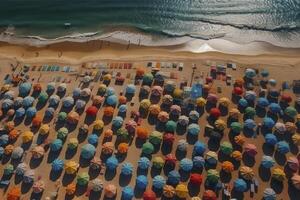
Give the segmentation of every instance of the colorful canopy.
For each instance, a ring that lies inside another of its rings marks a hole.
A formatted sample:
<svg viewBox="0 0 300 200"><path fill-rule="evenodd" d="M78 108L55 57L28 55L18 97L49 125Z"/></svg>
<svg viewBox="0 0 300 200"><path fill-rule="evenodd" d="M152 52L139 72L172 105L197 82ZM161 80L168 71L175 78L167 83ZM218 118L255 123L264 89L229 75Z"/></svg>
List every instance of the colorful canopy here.
<svg viewBox="0 0 300 200"><path fill-rule="evenodd" d="M90 162L90 168L96 170L97 170L101 169L102 165L102 160L96 156L94 156L94 157Z"/></svg>
<svg viewBox="0 0 300 200"><path fill-rule="evenodd" d="M174 133L175 132L177 127L177 123L175 121L169 120L165 125L165 131L168 132Z"/></svg>
<svg viewBox="0 0 300 200"><path fill-rule="evenodd" d="M164 95L162 99L162 103L166 105L172 105L173 103L173 97L171 95L167 94L165 95Z"/></svg>
<svg viewBox="0 0 300 200"><path fill-rule="evenodd" d="M92 102L94 102L91 104L96 106L101 104L102 102L103 104L104 98L101 96L97 95L92 98Z"/></svg>
<svg viewBox="0 0 300 200"><path fill-rule="evenodd" d="M159 145L161 142L163 138L163 134L161 132L157 131L153 131L150 135L149 138L149 142L153 144L154 145Z"/></svg>
<svg viewBox="0 0 300 200"><path fill-rule="evenodd" d="M157 104L153 104L149 107L149 111L151 115L158 115L160 113L161 109L159 105Z"/></svg>
<svg viewBox="0 0 300 200"><path fill-rule="evenodd" d="M142 152L145 154L152 154L154 150L154 146L149 142L147 142L143 144L142 147Z"/></svg>
<svg viewBox="0 0 300 200"><path fill-rule="evenodd" d="M217 130L222 131L226 128L226 124L225 121L221 120L223 119L220 119L216 120L214 124Z"/></svg>
<svg viewBox="0 0 300 200"><path fill-rule="evenodd" d="M180 175L178 171L174 170L170 171L168 174L168 178L167 180L168 184L175 185L177 185L179 183L181 175L180 177Z"/></svg>
<svg viewBox="0 0 300 200"><path fill-rule="evenodd" d="M4 175L8 176L12 175L14 171L14 166L11 164L9 164L5 166L3 170L3 175L6 176Z"/></svg>
<svg viewBox="0 0 300 200"><path fill-rule="evenodd" d="M76 184L75 183L71 183L67 185L66 190L66 194L69 195L73 195L75 193L76 189Z"/></svg>
<svg viewBox="0 0 300 200"><path fill-rule="evenodd" d="M180 198L187 198L189 190L188 192L188 190L187 186L183 184L178 184L175 189L176 195Z"/></svg>
<svg viewBox="0 0 300 200"><path fill-rule="evenodd" d="M164 166L165 162L163 158L159 156L157 156L153 158L153 167L159 169L160 169Z"/></svg>
<svg viewBox="0 0 300 200"><path fill-rule="evenodd" d="M81 186L87 185L89 181L90 177L89 177L88 173L84 172L77 175L77 184Z"/></svg>
<svg viewBox="0 0 300 200"><path fill-rule="evenodd" d="M15 147L12 152L11 157L13 159L19 159L23 156L24 150L22 147Z"/></svg>
<svg viewBox="0 0 300 200"><path fill-rule="evenodd" d="M151 95L157 96L161 96L163 92L163 88L160 86L154 86L151 90Z"/></svg>
<svg viewBox="0 0 300 200"><path fill-rule="evenodd" d="M298 113L297 111L294 107L290 106L288 107L284 110L284 113L288 116L292 118L295 118Z"/></svg>
<svg viewBox="0 0 300 200"><path fill-rule="evenodd" d="M118 166L119 163L117 158L114 156L112 156L107 159L105 164L107 169L110 170L115 170Z"/></svg>
<svg viewBox="0 0 300 200"><path fill-rule="evenodd" d="M246 99L242 98L238 101L238 105L244 108L246 108L248 105L248 101Z"/></svg>
<svg viewBox="0 0 300 200"><path fill-rule="evenodd" d="M193 159L193 167L196 168L203 168L205 165L205 161L203 157L199 156L194 156Z"/></svg>
<svg viewBox="0 0 300 200"><path fill-rule="evenodd" d="M19 86L19 95L21 96L25 96L29 94L32 86L31 83L27 82L23 82L25 83L21 83Z"/></svg>
<svg viewBox="0 0 300 200"><path fill-rule="evenodd" d="M21 196L21 189L18 187L15 186L13 187L8 191L7 196L7 200L19 200Z"/></svg>
<svg viewBox="0 0 300 200"><path fill-rule="evenodd" d="M221 113L219 109L217 108L211 108L210 112L210 116L214 117L215 118L219 118L221 115Z"/></svg>
<svg viewBox="0 0 300 200"><path fill-rule="evenodd" d="M209 169L207 172L207 180L209 183L213 183L214 184L218 182L220 177L219 172L217 170L213 169Z"/></svg>
<svg viewBox="0 0 300 200"><path fill-rule="evenodd" d="M92 159L94 157L96 150L96 148L92 145L90 144L86 144L82 146L81 150L81 154L80 154L82 158L87 159Z"/></svg>
<svg viewBox="0 0 300 200"><path fill-rule="evenodd" d="M252 169L252 168L246 166L243 166L240 168L240 172L239 170L241 177L242 177L246 180L252 180L254 177L254 173Z"/></svg>
<svg viewBox="0 0 300 200"><path fill-rule="evenodd" d="M95 178L95 179L91 181L91 189L96 192L102 191L103 189L103 181L101 179L97 178Z"/></svg>
<svg viewBox="0 0 300 200"><path fill-rule="evenodd" d="M227 173L230 173L234 171L234 164L233 166L232 162L228 161L224 161L221 166L223 171Z"/></svg>
<svg viewBox="0 0 300 200"><path fill-rule="evenodd" d="M102 120L98 119L99 120L95 120L93 124L93 129L96 130L102 130L104 127L104 122Z"/></svg>
<svg viewBox="0 0 300 200"><path fill-rule="evenodd" d="M140 127L137 127L136 132L138 138L143 139L147 139L149 134L148 130L146 128L142 127L138 126Z"/></svg>
<svg viewBox="0 0 300 200"><path fill-rule="evenodd" d="M78 146L79 142L77 138L73 137L68 139L68 144L67 145L69 149L76 149Z"/></svg>
<svg viewBox="0 0 300 200"><path fill-rule="evenodd" d="M74 101L73 97L69 96L65 97L62 101L63 101L63 106L67 108L72 107L74 105Z"/></svg>
<svg viewBox="0 0 300 200"><path fill-rule="evenodd" d="M242 179L236 179L234 182L234 189L239 192L245 192L247 189L247 183Z"/></svg>
<svg viewBox="0 0 300 200"><path fill-rule="evenodd" d="M33 183L35 175L35 174L34 170L28 169L30 170L25 171L23 178L23 182L26 183Z"/></svg>
<svg viewBox="0 0 300 200"><path fill-rule="evenodd" d="M23 163L18 164L15 171L16 175L23 176L25 172L26 171L30 168L29 167L26 163L22 162Z"/></svg>
<svg viewBox="0 0 300 200"><path fill-rule="evenodd" d="M113 116L114 112L114 108L110 106L106 107L105 107L103 111L104 115L105 116L109 117Z"/></svg>
<svg viewBox="0 0 300 200"><path fill-rule="evenodd" d="M28 118L32 118L35 117L35 116L37 112L36 108L34 107L29 107L26 111L26 115Z"/></svg>
<svg viewBox="0 0 300 200"><path fill-rule="evenodd" d="M49 99L49 106L54 106L58 105L60 101L60 97L59 96L54 94L55 95L51 95Z"/></svg>
<svg viewBox="0 0 300 200"><path fill-rule="evenodd" d="M282 110L279 104L277 103L270 103L269 107L269 111L276 114L279 114L281 111Z"/></svg>
<svg viewBox="0 0 300 200"><path fill-rule="evenodd" d="M111 155L113 153L114 149L114 144L111 142L105 142L102 146L102 153L106 155Z"/></svg>
<svg viewBox="0 0 300 200"><path fill-rule="evenodd" d="M257 126L255 121L252 119L247 119L245 120L243 126L244 124L244 128L251 130L254 130L252 129L256 128L256 126Z"/></svg>
<svg viewBox="0 0 300 200"><path fill-rule="evenodd" d="M122 117L118 116L116 116L112 121L112 123L113 127L117 128L121 128L123 124L123 120L124 121Z"/></svg>
<svg viewBox="0 0 300 200"><path fill-rule="evenodd" d="M164 185L163 190L163 195L167 198L173 198L175 195L175 188L173 186L169 185Z"/></svg>
<svg viewBox="0 0 300 200"><path fill-rule="evenodd" d="M263 196L264 200L276 200L276 192L271 188L266 188L263 193Z"/></svg>
<svg viewBox="0 0 300 200"><path fill-rule="evenodd" d="M257 102L257 106L264 108L268 107L269 106L269 102L267 98L263 97L259 97L261 98L258 98Z"/></svg>
<svg viewBox="0 0 300 200"><path fill-rule="evenodd" d="M256 75L256 73L254 69L248 68L247 68L245 72L245 76L250 79L253 79Z"/></svg>
<svg viewBox="0 0 300 200"><path fill-rule="evenodd" d="M124 187L122 191L122 196L120 197L124 200L129 200L133 199L134 195L134 190L129 186L125 186L127 187Z"/></svg>
<svg viewBox="0 0 300 200"><path fill-rule="evenodd" d="M178 119L178 124L182 126L187 126L189 123L189 118L187 116L181 115Z"/></svg>
<svg viewBox="0 0 300 200"><path fill-rule="evenodd" d="M212 151L208 151L205 155L205 160L208 164L212 165L216 165L218 161L218 157L216 152Z"/></svg>
<svg viewBox="0 0 300 200"><path fill-rule="evenodd" d="M56 159L51 163L52 169L52 170L56 172L59 171L63 170L64 165L64 161L61 159L58 158Z"/></svg>
<svg viewBox="0 0 300 200"><path fill-rule="evenodd" d="M261 164L263 167L268 169L273 167L275 165L275 161L274 161L273 157L264 155L262 159Z"/></svg>
<svg viewBox="0 0 300 200"><path fill-rule="evenodd" d="M244 146L244 150L246 154L252 157L254 157L258 152L257 151L257 147L253 144L248 143Z"/></svg>
<svg viewBox="0 0 300 200"><path fill-rule="evenodd" d="M277 151L282 154L286 154L286 153L290 152L290 148L288 143L285 141L279 141L276 146Z"/></svg>
<svg viewBox="0 0 300 200"><path fill-rule="evenodd" d="M86 102L84 100L78 99L75 104L75 108L78 110L82 109L86 106Z"/></svg>
<svg viewBox="0 0 300 200"><path fill-rule="evenodd" d="M148 183L148 178L144 175L138 175L136 179L136 187L140 189L145 189L147 187Z"/></svg>
<svg viewBox="0 0 300 200"><path fill-rule="evenodd" d="M277 167L273 169L272 172L272 178L274 178L276 180L281 182L285 180L286 176L284 170L280 168Z"/></svg>
<svg viewBox="0 0 300 200"><path fill-rule="evenodd" d="M58 93L59 92L63 92L66 91L67 86L66 83L61 83L57 88Z"/></svg>
<svg viewBox="0 0 300 200"><path fill-rule="evenodd" d="M233 149L232 144L230 142L226 141L224 141L220 146L220 148L221 152L227 155L230 155L232 153Z"/></svg>
<svg viewBox="0 0 300 200"><path fill-rule="evenodd" d="M32 156L34 159L39 159L43 157L45 153L45 150L43 146L39 145L37 146L36 146L31 150Z"/></svg>
<svg viewBox="0 0 300 200"><path fill-rule="evenodd" d="M26 131L22 133L22 139L23 143L27 143L32 141L34 135L33 132L29 131Z"/></svg>
<svg viewBox="0 0 300 200"><path fill-rule="evenodd" d="M268 144L272 146L274 146L278 143L276 142L278 141L276 136L272 133L269 133L265 135L265 140L266 144Z"/></svg>
<svg viewBox="0 0 300 200"><path fill-rule="evenodd" d="M237 134L241 132L243 128L243 125L241 123L237 122L232 122L230 125L230 127L233 133Z"/></svg>
<svg viewBox="0 0 300 200"><path fill-rule="evenodd" d="M197 136L200 132L200 126L198 124L194 123L193 123L189 125L187 129L187 133L193 136Z"/></svg>
<svg viewBox="0 0 300 200"><path fill-rule="evenodd" d="M200 141L198 141L194 144L193 155L203 155L206 149L206 145L202 142Z"/></svg>
<svg viewBox="0 0 300 200"><path fill-rule="evenodd" d="M118 99L116 95L111 95L106 98L106 102L109 106L113 106L117 105Z"/></svg>
<svg viewBox="0 0 300 200"><path fill-rule="evenodd" d="M194 121L197 121L199 119L200 115L196 110L192 110L191 112L190 110L189 117L190 119Z"/></svg>
<svg viewBox="0 0 300 200"><path fill-rule="evenodd" d="M63 112L60 112L58 115L58 120L61 121L65 121L67 118L67 113Z"/></svg>
<svg viewBox="0 0 300 200"><path fill-rule="evenodd" d="M150 160L146 157L141 157L138 161L138 167L143 170L145 170L149 168L150 164Z"/></svg>
<svg viewBox="0 0 300 200"><path fill-rule="evenodd" d="M227 97L223 97L219 99L219 104L224 107L228 107L231 103L231 102Z"/></svg>
<svg viewBox="0 0 300 200"><path fill-rule="evenodd" d="M231 155L231 157L237 161L241 161L242 159L242 153L239 151L233 151Z"/></svg>
<svg viewBox="0 0 300 200"><path fill-rule="evenodd" d="M61 128L57 131L57 138L62 139L60 140L64 140L67 136L69 132L67 128L63 127Z"/></svg>
<svg viewBox="0 0 300 200"><path fill-rule="evenodd" d="M108 184L104 189L104 195L108 198L113 198L115 197L117 193L117 189L115 185L111 184Z"/></svg>
<svg viewBox="0 0 300 200"><path fill-rule="evenodd" d="M183 158L180 162L180 169L186 172L188 172L192 170L193 166L193 161L191 159L187 158Z"/></svg>
<svg viewBox="0 0 300 200"><path fill-rule="evenodd" d="M65 170L66 174L72 174L76 173L79 167L79 164L74 161L70 160L71 161L67 161L65 164Z"/></svg>
<svg viewBox="0 0 300 200"><path fill-rule="evenodd" d="M121 172L122 174L127 176L132 174L133 172L133 165L131 163L127 162L126 162L122 164Z"/></svg>
<svg viewBox="0 0 300 200"><path fill-rule="evenodd" d="M202 182L202 175L197 173L192 173L190 176L190 182L191 184L199 186Z"/></svg>
<svg viewBox="0 0 300 200"><path fill-rule="evenodd" d="M147 189L143 194L143 200L156 200L156 195L151 189Z"/></svg>
<svg viewBox="0 0 300 200"><path fill-rule="evenodd" d="M166 123L169 119L169 114L166 112L165 111L161 111L158 115L158 117L157 117L160 122Z"/></svg>
<svg viewBox="0 0 300 200"><path fill-rule="evenodd" d="M38 99L38 101L42 103L45 103L48 99L49 97L47 93L43 91L39 94Z"/></svg>
<svg viewBox="0 0 300 200"><path fill-rule="evenodd" d="M263 120L263 123L262 123L264 127L268 128L269 129L273 128L275 124L275 123L273 119L269 117L265 117Z"/></svg>
<svg viewBox="0 0 300 200"><path fill-rule="evenodd" d="M21 108L18 108L15 113L15 117L18 118L22 118L25 114L26 111L25 110L22 106Z"/></svg>

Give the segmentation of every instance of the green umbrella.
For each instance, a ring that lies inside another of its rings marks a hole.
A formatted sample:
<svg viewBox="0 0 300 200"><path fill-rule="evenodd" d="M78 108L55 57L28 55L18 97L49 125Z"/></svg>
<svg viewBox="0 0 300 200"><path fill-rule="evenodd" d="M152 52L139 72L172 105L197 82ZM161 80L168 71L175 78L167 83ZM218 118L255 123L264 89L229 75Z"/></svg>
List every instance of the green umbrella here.
<svg viewBox="0 0 300 200"><path fill-rule="evenodd" d="M168 132L174 133L176 130L177 126L176 122L175 122L171 120L167 122L165 126L165 131Z"/></svg>
<svg viewBox="0 0 300 200"><path fill-rule="evenodd" d="M231 122L230 128L231 126L231 130L235 133L240 133L242 131L243 127L241 123L237 122L233 122L232 124Z"/></svg>
<svg viewBox="0 0 300 200"><path fill-rule="evenodd" d="M57 133L57 138L61 139L65 139L69 132L67 128L63 127L59 129Z"/></svg>
<svg viewBox="0 0 300 200"><path fill-rule="evenodd" d="M89 173L84 172L80 174L77 176L77 184L81 186L84 186L88 184L90 178L88 174Z"/></svg>
<svg viewBox="0 0 300 200"><path fill-rule="evenodd" d="M58 120L61 121L65 121L67 117L67 113L63 112L60 112L58 115Z"/></svg>
<svg viewBox="0 0 300 200"><path fill-rule="evenodd" d="M127 130L125 128L121 128L119 129L118 129L116 134L118 138L122 139L127 140L129 135Z"/></svg>
<svg viewBox="0 0 300 200"><path fill-rule="evenodd" d="M48 94L46 92L42 91L39 95L38 100L39 102L44 103L46 102L48 98Z"/></svg>
<svg viewBox="0 0 300 200"><path fill-rule="evenodd" d="M245 115L251 118L253 118L255 116L256 112L254 108L252 107L247 107L245 110Z"/></svg>
<svg viewBox="0 0 300 200"><path fill-rule="evenodd" d="M219 180L220 176L218 171L214 169L211 169L207 171L207 181L211 183L217 183Z"/></svg>
<svg viewBox="0 0 300 200"><path fill-rule="evenodd" d="M151 84L154 78L152 74L150 73L148 73L144 75L143 79L143 83L149 85L147 84Z"/></svg>
<svg viewBox="0 0 300 200"><path fill-rule="evenodd" d="M161 132L157 131L153 131L150 135L149 137L149 141L153 144L155 145L159 145L161 142L163 138L163 134Z"/></svg>
<svg viewBox="0 0 300 200"><path fill-rule="evenodd" d="M14 171L14 166L11 164L9 164L5 166L4 171L4 175L11 175Z"/></svg>
<svg viewBox="0 0 300 200"><path fill-rule="evenodd" d="M292 118L293 118L298 114L296 109L294 107L290 106L286 108L284 112L286 115Z"/></svg>
<svg viewBox="0 0 300 200"><path fill-rule="evenodd" d="M226 141L225 141L221 144L220 149L224 154L229 155L232 153L233 149L232 144L230 142Z"/></svg>
<svg viewBox="0 0 300 200"><path fill-rule="evenodd" d="M147 142L143 144L142 148L142 152L145 154L152 154L154 150L154 146L149 142Z"/></svg>

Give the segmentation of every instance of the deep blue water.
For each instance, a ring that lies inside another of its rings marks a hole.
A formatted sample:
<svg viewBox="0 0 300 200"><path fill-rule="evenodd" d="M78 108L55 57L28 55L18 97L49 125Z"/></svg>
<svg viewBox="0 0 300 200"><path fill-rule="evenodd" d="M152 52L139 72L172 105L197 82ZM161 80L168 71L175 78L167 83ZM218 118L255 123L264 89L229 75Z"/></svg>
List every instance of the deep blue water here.
<svg viewBox="0 0 300 200"><path fill-rule="evenodd" d="M9 26L14 27L17 35L38 35L47 38L52 38L75 33L106 31L111 28L118 29L118 27L130 27L156 34L175 35L189 35L194 37L209 38L225 36L231 38L249 38L247 35L251 36L249 40L265 40L269 37L281 40L293 40L297 39L300 28L300 0L0 0L0 27L5 28ZM72 23L71 29L64 28L64 23Z"/></svg>

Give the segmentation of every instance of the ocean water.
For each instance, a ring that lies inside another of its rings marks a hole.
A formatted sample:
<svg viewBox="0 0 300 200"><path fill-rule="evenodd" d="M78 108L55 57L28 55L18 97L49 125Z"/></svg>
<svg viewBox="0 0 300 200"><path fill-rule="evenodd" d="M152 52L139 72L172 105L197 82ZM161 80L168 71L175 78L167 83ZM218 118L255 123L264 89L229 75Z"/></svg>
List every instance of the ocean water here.
<svg viewBox="0 0 300 200"><path fill-rule="evenodd" d="M0 0L0 30L7 30L14 33L16 37L33 36L37 36L47 39L52 39L77 34L82 38L85 33L97 33L97 35L106 34L112 31L122 30L123 31L132 31L149 34L155 37L168 38L173 38L185 36L203 39L222 38L241 43L246 43L256 41L265 41L279 46L292 47L300 47L300 0ZM72 27L66 28L63 24L70 23Z"/></svg>

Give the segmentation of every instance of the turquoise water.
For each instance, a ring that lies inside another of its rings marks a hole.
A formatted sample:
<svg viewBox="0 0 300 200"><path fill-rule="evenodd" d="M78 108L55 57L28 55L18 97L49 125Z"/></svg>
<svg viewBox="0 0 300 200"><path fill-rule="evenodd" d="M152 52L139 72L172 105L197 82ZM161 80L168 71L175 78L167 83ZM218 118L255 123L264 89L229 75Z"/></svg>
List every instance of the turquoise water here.
<svg viewBox="0 0 300 200"><path fill-rule="evenodd" d="M298 42L300 27L300 0L1 0L0 13L0 26L4 29L9 26L14 28L15 35L31 35L40 36L46 38L54 38L76 33L94 32L98 32L102 33L107 32L111 29L117 30L125 27L135 28L142 31L157 35L173 36L181 36L185 35L195 37L207 39L217 37L240 38L241 41L245 39L251 41L279 40L283 42ZM64 23L72 23L71 28L65 28Z"/></svg>

